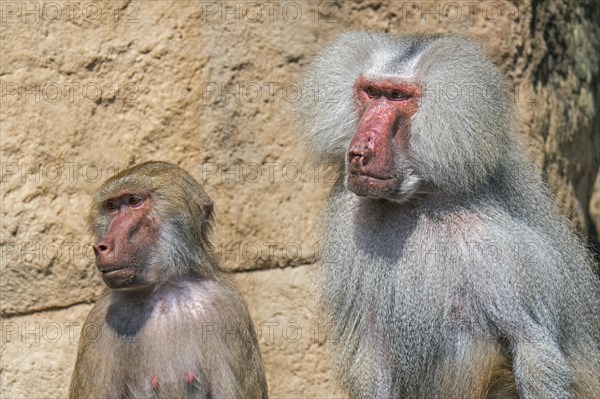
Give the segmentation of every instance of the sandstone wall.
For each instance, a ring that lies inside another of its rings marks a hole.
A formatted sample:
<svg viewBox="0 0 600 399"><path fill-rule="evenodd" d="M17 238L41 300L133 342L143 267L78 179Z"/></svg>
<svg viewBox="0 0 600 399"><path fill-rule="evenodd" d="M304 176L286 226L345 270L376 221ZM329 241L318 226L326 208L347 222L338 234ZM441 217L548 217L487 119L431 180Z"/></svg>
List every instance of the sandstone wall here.
<svg viewBox="0 0 600 399"><path fill-rule="evenodd" d="M152 159L174 161L200 180L216 203L217 223L214 239L220 260L235 276L258 327L272 397L320 397L340 395L331 379L328 356L318 332L311 275L316 254L318 213L332 183L330 171L307 164L304 149L292 126L291 107L298 95L296 81L313 54L339 32L355 28L403 32L464 32L482 45L514 85L516 103L521 116L523 138L548 181L558 203L580 232L594 239L600 221L600 141L598 117L598 6L591 0L449 2L441 1L408 2L400 0L243 2L142 0L65 1L0 1L1 262L0 287L1 335L0 398L65 397L82 322L103 285L95 270L84 219L92 192L102 180L130 165Z"/></svg>

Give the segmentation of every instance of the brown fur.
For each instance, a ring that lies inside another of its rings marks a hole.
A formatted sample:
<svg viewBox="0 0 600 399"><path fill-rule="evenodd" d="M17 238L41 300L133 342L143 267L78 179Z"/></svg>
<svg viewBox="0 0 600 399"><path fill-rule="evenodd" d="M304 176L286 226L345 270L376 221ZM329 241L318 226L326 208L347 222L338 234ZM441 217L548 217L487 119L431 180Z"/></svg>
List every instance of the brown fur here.
<svg viewBox="0 0 600 399"><path fill-rule="evenodd" d="M70 387L70 398L256 398L267 398L267 387L257 340L250 316L242 297L222 273L212 255L209 237L212 219L212 202L195 180L178 166L162 162L147 162L124 171L104 183L94 201L90 215L91 228L98 241L95 245L98 265L106 281L117 289L106 289L86 319L80 339L77 360ZM126 270L126 278L106 277L122 272L118 270Z"/></svg>

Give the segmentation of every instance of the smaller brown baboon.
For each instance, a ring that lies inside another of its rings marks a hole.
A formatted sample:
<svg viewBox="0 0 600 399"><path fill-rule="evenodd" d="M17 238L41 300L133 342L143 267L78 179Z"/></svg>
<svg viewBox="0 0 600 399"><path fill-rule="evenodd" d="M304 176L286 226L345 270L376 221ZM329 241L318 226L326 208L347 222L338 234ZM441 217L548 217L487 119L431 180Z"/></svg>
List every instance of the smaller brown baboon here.
<svg viewBox="0 0 600 399"><path fill-rule="evenodd" d="M123 171L105 182L94 199L89 218L91 229L97 241L93 246L96 257L96 265L108 287L87 318L81 334L77 360L70 387L70 398L134 398L143 397L184 398L267 398L267 387L257 340L250 316L242 297L223 275L213 255L209 238L213 217L213 203L194 178L176 165L162 162L147 162Z"/></svg>

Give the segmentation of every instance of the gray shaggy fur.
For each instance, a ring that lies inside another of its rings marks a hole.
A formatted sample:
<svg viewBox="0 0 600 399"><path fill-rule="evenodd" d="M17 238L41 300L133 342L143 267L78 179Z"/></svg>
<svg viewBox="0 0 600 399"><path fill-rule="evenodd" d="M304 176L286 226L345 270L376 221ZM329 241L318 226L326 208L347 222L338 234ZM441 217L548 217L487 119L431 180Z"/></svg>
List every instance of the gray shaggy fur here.
<svg viewBox="0 0 600 399"><path fill-rule="evenodd" d="M337 166L341 172L324 211L324 252L321 262L320 291L325 320L330 327L338 378L352 398L470 398L500 397L541 398L591 398L600 396L600 290L589 253L554 206L550 196L516 138L515 120L508 90L500 72L477 45L464 38L451 36L396 36L380 33L357 32L344 34L321 52L305 76L303 100L298 109L299 120L315 160ZM345 186L346 153L360 117L354 103L353 84L360 74L370 78L393 77L420 84L425 90L411 123L410 140L411 168L425 189L399 201L359 197Z"/></svg>

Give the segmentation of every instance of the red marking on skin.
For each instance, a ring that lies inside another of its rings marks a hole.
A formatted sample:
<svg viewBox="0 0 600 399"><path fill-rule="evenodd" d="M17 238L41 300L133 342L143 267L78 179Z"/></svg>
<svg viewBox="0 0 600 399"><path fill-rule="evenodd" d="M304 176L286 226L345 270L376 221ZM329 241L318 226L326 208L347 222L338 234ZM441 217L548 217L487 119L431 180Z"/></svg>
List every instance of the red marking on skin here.
<svg viewBox="0 0 600 399"><path fill-rule="evenodd" d="M185 375L185 380L186 384L191 385L195 378L195 375L189 370L188 370Z"/></svg>
<svg viewBox="0 0 600 399"><path fill-rule="evenodd" d="M153 375L150 382L152 390L157 391L159 387L159 382L158 377L157 375Z"/></svg>

